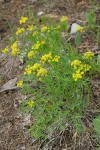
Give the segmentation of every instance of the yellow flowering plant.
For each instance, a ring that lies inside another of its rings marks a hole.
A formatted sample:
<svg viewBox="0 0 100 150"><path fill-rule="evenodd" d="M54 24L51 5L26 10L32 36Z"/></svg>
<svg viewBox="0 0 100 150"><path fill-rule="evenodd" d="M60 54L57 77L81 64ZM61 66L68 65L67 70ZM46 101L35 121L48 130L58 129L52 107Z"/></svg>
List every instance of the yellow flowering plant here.
<svg viewBox="0 0 100 150"><path fill-rule="evenodd" d="M18 46L18 41L15 41L11 46L11 54L14 56L18 55L20 52L20 50Z"/></svg>
<svg viewBox="0 0 100 150"><path fill-rule="evenodd" d="M22 86L23 84L23 80L21 80L17 82L17 86Z"/></svg>
<svg viewBox="0 0 100 150"><path fill-rule="evenodd" d="M31 31L35 28L34 27L33 25L29 25L27 28L28 31Z"/></svg>
<svg viewBox="0 0 100 150"><path fill-rule="evenodd" d="M83 59L92 59L94 56L93 52L89 51L85 53L84 54Z"/></svg>
<svg viewBox="0 0 100 150"><path fill-rule="evenodd" d="M27 17L23 17L23 15L19 21L20 24L27 23L25 22L29 19Z"/></svg>
<svg viewBox="0 0 100 150"><path fill-rule="evenodd" d="M5 54L9 52L8 47L5 47L2 51L3 54Z"/></svg>
<svg viewBox="0 0 100 150"><path fill-rule="evenodd" d="M24 32L24 28L18 28L16 32L16 35L18 35Z"/></svg>
<svg viewBox="0 0 100 150"><path fill-rule="evenodd" d="M68 20L68 17L66 16L62 16L61 18L61 22L64 22Z"/></svg>
<svg viewBox="0 0 100 150"><path fill-rule="evenodd" d="M71 122L76 130L80 133L81 120L83 108L87 105L87 101L89 100L90 86L90 81L92 76L93 66L96 66L96 63L94 59L94 54L91 52L87 52L83 54L79 53L76 48L70 42L66 42L61 35L65 31L69 35L68 28L68 21L67 23L68 17L64 15L59 21L59 26L55 21L53 22L49 21L49 25L45 23L40 27L34 24L33 26L34 19L32 25L27 23L28 18L21 18L20 23L21 27L15 32L16 40L12 42L11 49L11 55L22 58L24 62L23 78L17 84L17 86L22 86L21 90L22 94L27 95L27 99L23 99L22 104L23 108L25 108L29 113L29 110L34 118L34 123L29 130L32 136L38 139L42 138L47 139L49 135L54 132L54 124L56 124L59 130L65 127L66 122ZM27 25L27 28L23 27L23 23ZM78 34L82 29L82 28L78 30ZM76 127L76 125L79 120L80 121ZM86 93L83 92L85 88ZM30 100L33 98L34 96L34 100ZM78 119L73 119L76 117ZM4 54L6 50L5 48ZM81 129L82 131L82 126Z"/></svg>
<svg viewBox="0 0 100 150"><path fill-rule="evenodd" d="M27 104L28 106L28 107L32 108L34 105L34 101L32 100L28 100Z"/></svg>

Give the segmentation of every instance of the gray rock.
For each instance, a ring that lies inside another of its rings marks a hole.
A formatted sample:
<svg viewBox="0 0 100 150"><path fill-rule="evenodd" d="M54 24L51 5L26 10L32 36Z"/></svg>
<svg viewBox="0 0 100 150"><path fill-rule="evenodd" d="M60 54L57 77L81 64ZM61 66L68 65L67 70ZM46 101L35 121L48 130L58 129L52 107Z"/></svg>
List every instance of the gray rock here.
<svg viewBox="0 0 100 150"><path fill-rule="evenodd" d="M5 0L0 0L0 3L3 3L4 1Z"/></svg>
<svg viewBox="0 0 100 150"><path fill-rule="evenodd" d="M41 16L45 13L41 11L37 13L37 16Z"/></svg>

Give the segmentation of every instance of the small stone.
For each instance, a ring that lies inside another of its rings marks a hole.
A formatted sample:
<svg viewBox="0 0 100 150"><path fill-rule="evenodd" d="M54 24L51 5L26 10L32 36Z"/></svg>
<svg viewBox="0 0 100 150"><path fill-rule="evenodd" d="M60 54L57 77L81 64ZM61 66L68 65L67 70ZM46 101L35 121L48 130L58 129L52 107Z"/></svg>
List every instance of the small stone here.
<svg viewBox="0 0 100 150"><path fill-rule="evenodd" d="M3 3L4 1L5 0L0 0L0 3Z"/></svg>
<svg viewBox="0 0 100 150"><path fill-rule="evenodd" d="M45 13L41 11L37 13L37 16L41 16Z"/></svg>
<svg viewBox="0 0 100 150"><path fill-rule="evenodd" d="M31 125L32 123L31 118L31 114L27 114L29 115L25 115L23 121L23 127L27 127Z"/></svg>

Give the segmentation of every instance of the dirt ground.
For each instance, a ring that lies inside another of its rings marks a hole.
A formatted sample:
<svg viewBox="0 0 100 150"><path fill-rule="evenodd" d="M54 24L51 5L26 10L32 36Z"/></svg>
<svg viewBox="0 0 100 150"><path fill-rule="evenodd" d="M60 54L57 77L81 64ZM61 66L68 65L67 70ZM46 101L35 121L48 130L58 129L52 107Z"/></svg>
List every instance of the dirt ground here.
<svg viewBox="0 0 100 150"><path fill-rule="evenodd" d="M47 146L42 144L38 142L34 139L30 137L27 131L29 120L31 122L30 116L25 116L21 114L19 109L20 105L19 99L23 98L19 90L20 89L9 90L0 93L0 150L56 150L96 150L97 144L91 135L93 128L92 121L95 116L100 113L100 78L98 75L93 78L91 85L92 85L92 89L90 106L84 111L83 124L87 129L86 133L83 134L76 138L76 142L73 138L74 134L73 130L69 130L57 135L54 140L49 142ZM41 11L44 11L44 16L48 14L55 18L63 15L67 15L70 19L69 20L70 25L74 21L85 20L85 14L91 7L91 1L87 0L84 4L79 0L74 6L73 0L56 0L52 1L44 0L5 0L1 3L0 1L0 50L6 46L6 41L10 36L10 32L13 25L13 31L18 25L18 17L28 13L26 10L30 7L34 12L36 14ZM5 83L11 79L18 78L21 73L21 67L20 61L9 56L5 56L0 53L0 86L2 87ZM89 35L87 34L83 36L84 41L79 50L81 52L85 51L87 48L92 49L92 51L96 53L99 49L98 45L94 41L94 39Z"/></svg>

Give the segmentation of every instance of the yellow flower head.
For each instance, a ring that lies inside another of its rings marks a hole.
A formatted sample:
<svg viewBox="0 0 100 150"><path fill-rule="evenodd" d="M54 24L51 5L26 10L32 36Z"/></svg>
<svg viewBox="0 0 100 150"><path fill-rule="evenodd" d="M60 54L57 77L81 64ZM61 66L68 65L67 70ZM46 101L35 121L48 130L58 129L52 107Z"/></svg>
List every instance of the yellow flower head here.
<svg viewBox="0 0 100 150"><path fill-rule="evenodd" d="M89 51L85 53L84 52L83 59L91 59L95 56L94 55L91 51Z"/></svg>
<svg viewBox="0 0 100 150"><path fill-rule="evenodd" d="M78 69L76 68L79 67L82 63L82 62L78 60L74 60L71 64L72 67L73 65L74 69Z"/></svg>
<svg viewBox="0 0 100 150"><path fill-rule="evenodd" d="M41 28L41 32L44 32L48 30L48 28L49 27L45 26Z"/></svg>
<svg viewBox="0 0 100 150"><path fill-rule="evenodd" d="M21 24L25 23L28 19L27 17L21 17L21 19L19 21L20 25Z"/></svg>
<svg viewBox="0 0 100 150"><path fill-rule="evenodd" d="M84 64L84 71L86 72L90 70L91 68L91 66L87 64Z"/></svg>
<svg viewBox="0 0 100 150"><path fill-rule="evenodd" d="M42 39L41 44L45 44L45 40L43 40Z"/></svg>
<svg viewBox="0 0 100 150"><path fill-rule="evenodd" d="M41 65L42 64L36 63L32 66L29 65L25 68L24 75L27 74L32 74L34 70L35 71L38 71L36 70L40 69Z"/></svg>
<svg viewBox="0 0 100 150"><path fill-rule="evenodd" d="M62 16L61 18L61 22L64 22L68 20L68 17L66 16Z"/></svg>
<svg viewBox="0 0 100 150"><path fill-rule="evenodd" d="M41 66L41 64L37 63L35 63L32 67L32 71L34 71L40 68Z"/></svg>
<svg viewBox="0 0 100 150"><path fill-rule="evenodd" d="M51 62L52 58L51 52L49 52L49 53L42 56L40 61L41 63L45 63L46 61Z"/></svg>
<svg viewBox="0 0 100 150"><path fill-rule="evenodd" d="M23 80L21 80L17 82L17 86L22 86L23 84Z"/></svg>
<svg viewBox="0 0 100 150"><path fill-rule="evenodd" d="M60 56L56 55L52 60L52 62L58 62L60 58Z"/></svg>
<svg viewBox="0 0 100 150"><path fill-rule="evenodd" d="M29 25L27 29L28 31L32 31L34 28L34 26L33 25Z"/></svg>
<svg viewBox="0 0 100 150"><path fill-rule="evenodd" d="M48 71L47 70L47 69L41 67L38 71L36 76L39 77L46 76Z"/></svg>
<svg viewBox="0 0 100 150"><path fill-rule="evenodd" d="M84 65L82 64L81 64L77 67L81 70L85 69L84 68Z"/></svg>
<svg viewBox="0 0 100 150"><path fill-rule="evenodd" d="M35 56L35 52L34 51L30 51L27 56L28 56L29 59L32 59L33 56Z"/></svg>
<svg viewBox="0 0 100 150"><path fill-rule="evenodd" d="M33 34L33 36L36 36L38 32L36 31L34 31Z"/></svg>
<svg viewBox="0 0 100 150"><path fill-rule="evenodd" d="M28 106L32 108L34 105L34 101L33 100L29 100L27 103Z"/></svg>
<svg viewBox="0 0 100 150"><path fill-rule="evenodd" d="M82 78L81 72L78 71L72 75L72 78L75 80L73 81L77 81L77 80Z"/></svg>
<svg viewBox="0 0 100 150"><path fill-rule="evenodd" d="M85 73L91 69L91 66L87 64L83 64L82 62L78 60L74 60L71 64L71 66L73 66L75 70L75 72L72 76L72 79L73 77L74 81L78 81L77 80L82 78Z"/></svg>
<svg viewBox="0 0 100 150"><path fill-rule="evenodd" d="M25 68L24 75L29 74L33 73L32 72L32 67L29 65Z"/></svg>
<svg viewBox="0 0 100 150"><path fill-rule="evenodd" d="M39 41L38 40L36 44L32 46L32 49L35 50L39 49L40 45Z"/></svg>
<svg viewBox="0 0 100 150"><path fill-rule="evenodd" d="M11 45L11 49L12 51L11 52L13 56L15 56L20 53L20 51L18 47L18 41L16 41Z"/></svg>
<svg viewBox="0 0 100 150"><path fill-rule="evenodd" d="M18 28L16 32L16 35L18 35L24 32L25 29L23 28Z"/></svg>
<svg viewBox="0 0 100 150"><path fill-rule="evenodd" d="M8 53L8 47L7 47L3 49L2 52L4 54Z"/></svg>
<svg viewBox="0 0 100 150"><path fill-rule="evenodd" d="M80 26L78 26L75 31L76 32L81 31L79 32L83 32L84 28Z"/></svg>

